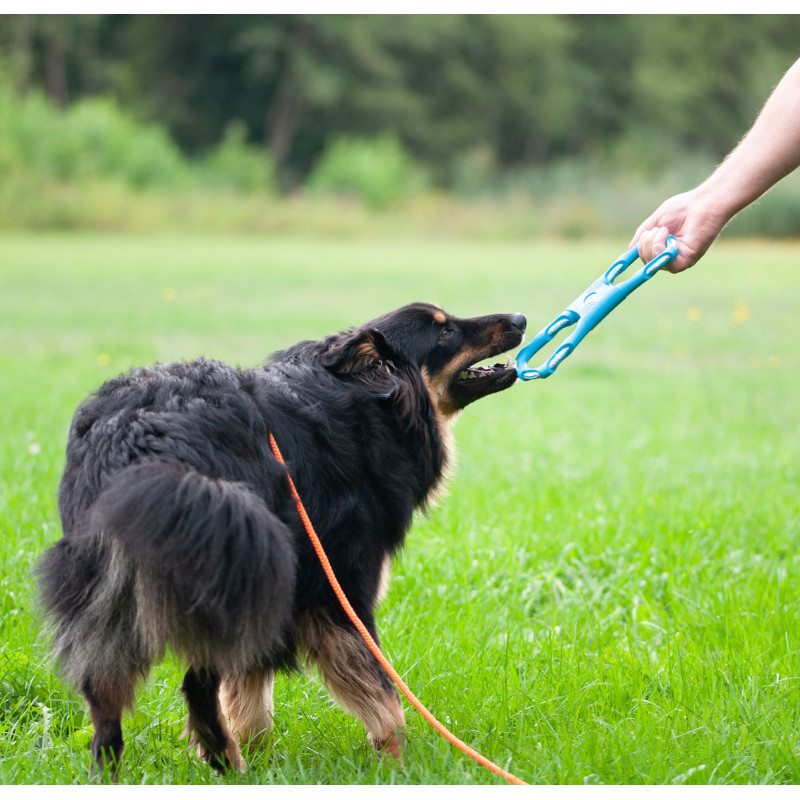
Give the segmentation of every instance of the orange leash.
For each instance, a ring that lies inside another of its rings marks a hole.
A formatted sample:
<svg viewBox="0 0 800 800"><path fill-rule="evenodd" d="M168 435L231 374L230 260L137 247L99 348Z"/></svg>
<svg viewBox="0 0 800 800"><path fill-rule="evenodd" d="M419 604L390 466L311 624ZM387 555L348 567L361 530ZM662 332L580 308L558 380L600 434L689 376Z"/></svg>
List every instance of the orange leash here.
<svg viewBox="0 0 800 800"><path fill-rule="evenodd" d="M524 785L528 784L492 762L460 740L441 723L433 715L415 696L386 658L352 607L334 573L330 563L308 515L283 458L274 436L270 432L270 442L273 453L280 464L286 468L289 486L299 514L329 582L344 610L374 656L395 683L411 705L425 718L428 723L453 745L484 767L503 778L511 784Z"/></svg>

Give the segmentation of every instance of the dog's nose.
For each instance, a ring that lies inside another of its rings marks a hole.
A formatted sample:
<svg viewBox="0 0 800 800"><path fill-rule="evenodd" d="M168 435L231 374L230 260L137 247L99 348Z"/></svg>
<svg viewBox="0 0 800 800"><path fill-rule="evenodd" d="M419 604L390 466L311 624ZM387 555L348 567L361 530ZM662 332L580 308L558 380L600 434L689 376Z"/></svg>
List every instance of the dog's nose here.
<svg viewBox="0 0 800 800"><path fill-rule="evenodd" d="M526 328L527 322L526 317L522 314L511 314L510 317L510 321L513 326L517 328L520 332L524 333Z"/></svg>

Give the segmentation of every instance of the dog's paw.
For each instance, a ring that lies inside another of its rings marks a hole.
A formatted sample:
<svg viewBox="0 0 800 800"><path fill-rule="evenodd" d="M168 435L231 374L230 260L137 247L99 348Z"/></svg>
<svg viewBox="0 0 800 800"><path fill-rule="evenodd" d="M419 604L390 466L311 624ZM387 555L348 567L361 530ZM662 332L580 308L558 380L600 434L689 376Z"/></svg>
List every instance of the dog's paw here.
<svg viewBox="0 0 800 800"><path fill-rule="evenodd" d="M237 771L242 774L246 768L246 763L235 740L228 736L223 747L215 748L203 741L196 731L187 727L181 738L188 737L189 748L194 747L199 758L207 763L217 771L222 772Z"/></svg>
<svg viewBox="0 0 800 800"><path fill-rule="evenodd" d="M233 731L233 735L237 738L241 748L250 751L267 751L271 750L273 739L272 727L254 731L250 730L241 732Z"/></svg>
<svg viewBox="0 0 800 800"><path fill-rule="evenodd" d="M398 729L385 739L379 739L371 734L368 735L368 740L375 751L381 756L388 755L402 765L403 761L403 752L406 741L406 736L404 730Z"/></svg>

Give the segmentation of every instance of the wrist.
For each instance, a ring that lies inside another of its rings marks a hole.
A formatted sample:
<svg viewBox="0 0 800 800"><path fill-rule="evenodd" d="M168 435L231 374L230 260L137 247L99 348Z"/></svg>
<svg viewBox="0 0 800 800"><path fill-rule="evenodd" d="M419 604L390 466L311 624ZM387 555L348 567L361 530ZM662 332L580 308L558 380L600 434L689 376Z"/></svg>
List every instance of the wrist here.
<svg viewBox="0 0 800 800"><path fill-rule="evenodd" d="M748 205L754 199L739 191L735 185L728 185L726 181L715 173L709 179L692 191L692 204L699 216L715 227L720 230L740 211Z"/></svg>

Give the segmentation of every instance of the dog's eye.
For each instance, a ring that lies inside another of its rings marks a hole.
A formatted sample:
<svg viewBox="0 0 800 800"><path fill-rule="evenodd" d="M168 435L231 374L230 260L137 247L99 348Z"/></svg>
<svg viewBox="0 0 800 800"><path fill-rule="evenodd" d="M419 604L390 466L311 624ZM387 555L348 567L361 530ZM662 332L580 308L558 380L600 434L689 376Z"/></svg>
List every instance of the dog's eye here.
<svg viewBox="0 0 800 800"><path fill-rule="evenodd" d="M439 338L442 339L446 339L450 337L453 332L453 330L448 328L445 328L441 333Z"/></svg>

